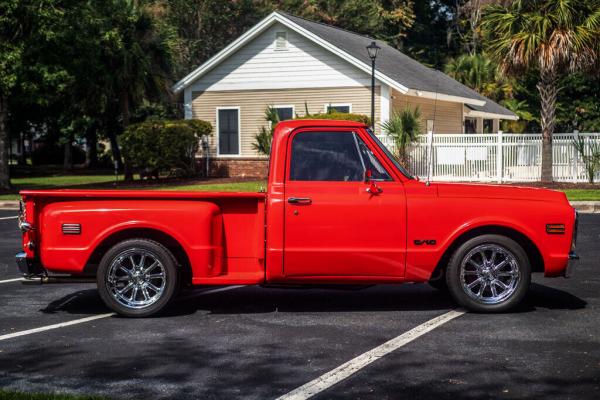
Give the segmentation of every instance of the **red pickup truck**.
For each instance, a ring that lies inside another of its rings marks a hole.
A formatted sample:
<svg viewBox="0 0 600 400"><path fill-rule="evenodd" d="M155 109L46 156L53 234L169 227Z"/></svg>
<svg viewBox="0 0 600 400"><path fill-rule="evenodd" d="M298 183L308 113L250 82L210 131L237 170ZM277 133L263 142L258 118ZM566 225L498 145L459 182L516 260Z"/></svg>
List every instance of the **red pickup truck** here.
<svg viewBox="0 0 600 400"><path fill-rule="evenodd" d="M344 121L297 120L280 123L275 129L266 193L177 192L108 190L45 190L21 192L20 228L23 233L23 251L17 255L17 264L27 280L38 282L67 282L77 280L95 280L102 298L110 309L127 316L147 316L161 311L183 286L250 284L254 285L356 285L427 282L435 287L448 290L459 304L475 312L505 312L519 303L527 292L532 272L543 272L547 277L564 276L578 258L575 252L577 215L563 193L540 189L474 184L432 183L420 181L403 168L365 124Z"/></svg>

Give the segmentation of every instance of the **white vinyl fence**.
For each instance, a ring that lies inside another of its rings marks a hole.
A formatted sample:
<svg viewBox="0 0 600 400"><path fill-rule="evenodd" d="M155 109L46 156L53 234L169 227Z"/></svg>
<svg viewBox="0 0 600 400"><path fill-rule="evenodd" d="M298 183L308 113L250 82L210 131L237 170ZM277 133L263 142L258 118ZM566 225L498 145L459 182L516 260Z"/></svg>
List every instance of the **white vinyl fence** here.
<svg viewBox="0 0 600 400"><path fill-rule="evenodd" d="M542 147L541 134L509 134L501 133L495 134L444 134L420 135L410 151L411 172L423 179L427 177L429 167L432 180L443 181L477 181L514 182L539 181L541 177L541 151ZM589 154L589 143L593 142L600 143L600 133L559 133L553 135L553 180L565 182L587 182L587 176L583 162L573 143L578 138L583 138L588 145L586 150ZM378 136L392 151L394 147L392 139L386 136ZM430 153L432 163L427 162ZM600 172L594 179L600 179Z"/></svg>

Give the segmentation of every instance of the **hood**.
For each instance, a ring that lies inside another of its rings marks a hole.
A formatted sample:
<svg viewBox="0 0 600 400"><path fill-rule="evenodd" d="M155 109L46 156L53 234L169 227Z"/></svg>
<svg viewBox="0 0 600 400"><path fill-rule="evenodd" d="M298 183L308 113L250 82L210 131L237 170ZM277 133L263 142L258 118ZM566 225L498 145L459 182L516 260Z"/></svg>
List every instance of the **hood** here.
<svg viewBox="0 0 600 400"><path fill-rule="evenodd" d="M568 203L566 196L563 192L540 188L525 187L502 185L478 184L444 183L438 183L438 197L453 197L495 199L506 199L564 203Z"/></svg>

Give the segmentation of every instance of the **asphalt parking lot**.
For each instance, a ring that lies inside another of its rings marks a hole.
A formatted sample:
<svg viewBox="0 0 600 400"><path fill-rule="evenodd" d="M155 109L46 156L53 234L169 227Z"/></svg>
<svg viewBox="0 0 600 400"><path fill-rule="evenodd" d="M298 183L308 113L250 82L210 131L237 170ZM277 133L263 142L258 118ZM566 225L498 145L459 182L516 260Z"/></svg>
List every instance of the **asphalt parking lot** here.
<svg viewBox="0 0 600 400"><path fill-rule="evenodd" d="M92 284L29 286L11 280L19 277L13 258L20 241L15 219L0 219L0 388L13 390L103 395L112 398L204 398L274 399L324 375L350 360L456 308L447 296L424 285L378 286L359 291L265 289L257 287L239 287L224 291L201 289L173 303L165 315L156 318L128 319L108 315ZM498 315L462 314L373 361L342 381L319 392L314 399L361 398L386 399L475 399L490 398L599 399L600 391L600 215L582 215L577 248L582 260L572 279L547 279L536 273L527 301L514 313ZM34 333L29 330L96 316L102 318ZM0 211L0 218L14 216L15 211Z"/></svg>

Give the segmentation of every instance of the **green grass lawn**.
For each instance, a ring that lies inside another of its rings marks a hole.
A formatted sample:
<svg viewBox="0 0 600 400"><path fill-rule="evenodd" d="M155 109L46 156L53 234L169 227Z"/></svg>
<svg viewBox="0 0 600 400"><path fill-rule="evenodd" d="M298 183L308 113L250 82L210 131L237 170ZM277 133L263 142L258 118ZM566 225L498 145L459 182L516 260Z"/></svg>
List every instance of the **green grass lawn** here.
<svg viewBox="0 0 600 400"><path fill-rule="evenodd" d="M114 175L68 175L66 176L54 176L14 178L10 180L16 191L28 189L55 189L67 187L74 188L81 185L90 185L114 182ZM120 188L126 189L147 190L170 190L193 191L222 191L257 192L266 186L266 182L262 181L251 181L230 183L186 184L173 184L153 186L135 186L129 188L122 183L122 175L120 178ZM20 196L16 193L0 195L0 200L18 200Z"/></svg>
<svg viewBox="0 0 600 400"><path fill-rule="evenodd" d="M0 400L102 400L106 398L91 396L78 396L74 395L54 394L30 393L13 392L9 391L0 390Z"/></svg>
<svg viewBox="0 0 600 400"><path fill-rule="evenodd" d="M239 192L256 192L266 188L266 182L262 181L248 181L250 182L226 183L204 184L185 185L177 186L166 186L155 188L149 188L155 190L168 190L191 191L216 191Z"/></svg>
<svg viewBox="0 0 600 400"><path fill-rule="evenodd" d="M53 189L67 187L76 187L80 185L85 185L104 184L114 181L114 175L58 175L54 176L13 178L11 181L15 188L15 192L19 190L28 189ZM208 183L178 184L174 183L152 186L136 186L130 188L132 189L165 190L198 191L222 191L257 192L266 187L266 182L262 181L244 181L246 182L224 183ZM600 189L563 189L570 201L600 201ZM0 200L16 200L20 197L15 193L0 195ZM126 189L129 188L121 183L120 188ZM119 180L122 182L122 175Z"/></svg>
<svg viewBox="0 0 600 400"><path fill-rule="evenodd" d="M600 201L600 189L563 189L567 196L570 201Z"/></svg>

